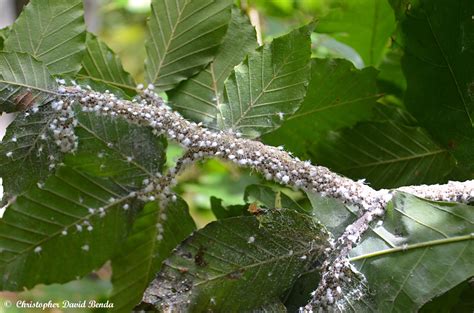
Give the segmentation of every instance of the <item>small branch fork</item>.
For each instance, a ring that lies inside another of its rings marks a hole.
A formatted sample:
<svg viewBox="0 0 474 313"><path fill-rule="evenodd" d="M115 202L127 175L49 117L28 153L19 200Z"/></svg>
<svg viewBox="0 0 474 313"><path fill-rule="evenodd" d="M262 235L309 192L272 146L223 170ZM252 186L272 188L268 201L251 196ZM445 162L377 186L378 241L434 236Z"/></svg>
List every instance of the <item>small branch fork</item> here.
<svg viewBox="0 0 474 313"><path fill-rule="evenodd" d="M314 165L307 161L302 161L279 148L265 145L257 141L241 138L239 134L229 131L216 132L184 119L178 112L173 112L153 90L153 85L143 90L139 97L131 101L120 99L108 92L102 93L87 89L83 89L79 86L59 87L60 99L52 104L59 110L78 102L84 111L124 118L132 122L152 128L155 135L164 135L168 138L177 142L188 149L186 153L178 162L175 168L155 182L148 190L158 192L161 202L173 197L170 189L175 181L174 177L183 166L196 160L207 157L218 157L252 169L262 174L267 180L271 180L309 192L316 192L322 195L338 199L347 204L353 204L359 207L360 217L352 224L347 227L345 231L336 241L332 243L322 267L322 278L319 286L313 293L313 299L302 311L312 312L313 308L333 306L342 295L341 287L347 274L352 271L348 258L349 252L368 228L371 221L383 216L385 208L396 190L401 190L426 199L469 203L474 197L474 180L462 182L453 182L443 185L429 185L401 187L395 190L375 190L361 181L355 181L332 172L328 168Z"/></svg>

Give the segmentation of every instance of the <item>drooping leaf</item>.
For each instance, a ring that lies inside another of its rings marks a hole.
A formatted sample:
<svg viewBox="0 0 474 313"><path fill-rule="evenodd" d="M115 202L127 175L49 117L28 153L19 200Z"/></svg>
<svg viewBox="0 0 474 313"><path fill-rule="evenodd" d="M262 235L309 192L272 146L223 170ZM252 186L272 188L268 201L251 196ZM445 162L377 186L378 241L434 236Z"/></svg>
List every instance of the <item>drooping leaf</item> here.
<svg viewBox="0 0 474 313"><path fill-rule="evenodd" d="M408 185L439 183L445 181L447 176L455 166L455 161L449 152L434 142L423 128L401 125L391 120L387 120L383 122L368 122L360 123L353 127L329 134L326 140L322 140L313 152L312 158L336 171L354 179L366 179L375 188L390 188Z"/></svg>
<svg viewBox="0 0 474 313"><path fill-rule="evenodd" d="M74 74L79 70L85 45L86 30L83 15L83 0L50 0L46 1L32 1L27 5L11 28L11 32L4 44L5 51L16 51L25 52L31 55L35 58L44 62L52 75L59 75Z"/></svg>
<svg viewBox="0 0 474 313"><path fill-rule="evenodd" d="M313 59L311 69L312 75L306 96L298 111L287 118L279 129L263 137L263 142L274 145L284 145L286 149L294 153L299 157L307 159L316 144L327 132L354 125L358 121L370 119L372 113L372 109L379 95L376 89L376 78L377 72L372 68L357 70L349 61L338 59Z"/></svg>
<svg viewBox="0 0 474 313"><path fill-rule="evenodd" d="M144 301L162 309L172 306L177 310L186 310L203 311L208 309L225 312L236 312L254 309L283 294L303 272L309 269L326 245L326 236L321 226L316 224L311 217L289 210L282 209L271 211L257 218L253 216L242 216L217 221L196 232L179 246L170 258L166 260L162 269L145 293Z"/></svg>
<svg viewBox="0 0 474 313"><path fill-rule="evenodd" d="M84 275L101 266L107 260L116 254L128 231L132 215L138 203L133 202L129 191L114 183L91 177L66 167L60 167L54 176L50 176L44 185L40 184L15 200L12 204L7 207L4 215L0 222L0 290L20 290L33 287L37 284L63 283ZM125 204L129 204L130 210L122 209Z"/></svg>
<svg viewBox="0 0 474 313"><path fill-rule="evenodd" d="M242 63L236 66L225 82L224 101L219 112L218 125L220 129L230 129L243 134L248 137L257 137L278 127L282 124L283 116L295 112L303 99L310 77L310 36L313 26L309 25L295 30L286 35L277 38L269 45L262 46L250 53Z"/></svg>
<svg viewBox="0 0 474 313"><path fill-rule="evenodd" d="M404 193L397 193L388 209L382 226L375 227L373 232L369 233L359 246L352 251L352 260L359 269L367 278L369 286L375 293L378 312L414 312L431 299L449 290L474 275L474 243L472 235L474 228L474 210L470 205L426 201Z"/></svg>
<svg viewBox="0 0 474 313"><path fill-rule="evenodd" d="M131 75L124 70L120 61L120 60L108 46L94 35L88 32L87 36L85 53L82 62L82 68L77 76L82 79L89 79L124 90L129 95L135 95L135 83Z"/></svg>
<svg viewBox="0 0 474 313"><path fill-rule="evenodd" d="M138 216L130 233L119 255L112 259L113 277L112 275L113 290L110 299L114 304L113 312L130 312L141 300L143 292L152 279L154 274L159 271L162 261L168 257L173 249L195 229L194 223L188 212L187 204L179 197L176 202L171 202L166 209L160 209L155 202L148 203Z"/></svg>
<svg viewBox="0 0 474 313"><path fill-rule="evenodd" d="M50 101L52 95L57 88L57 84L43 63L36 60L27 54L21 53L15 53L0 52L0 112L6 112L23 111L33 106L40 106Z"/></svg>
<svg viewBox="0 0 474 313"><path fill-rule="evenodd" d="M153 0L151 6L152 14L148 23L149 39L146 44L147 57L146 64L146 73L147 81L153 84L160 90L170 90L179 83L202 70L213 58L226 32L229 23L231 12L231 0L207 0L199 1L177 0Z"/></svg>
<svg viewBox="0 0 474 313"><path fill-rule="evenodd" d="M53 119L57 117L57 112L52 109L51 106L46 105L39 108L38 112L34 113L30 111L17 116L7 129L5 136L0 144L0 176L3 181L3 202L27 191L38 182L43 183L49 175L53 174L57 164L62 161L62 154L59 148L54 141L49 135L49 126Z"/></svg>
<svg viewBox="0 0 474 313"><path fill-rule="evenodd" d="M351 46L360 54L366 65L378 65L381 61L388 44L388 40L395 29L395 18L388 2L383 0L338 0L327 16L323 16L318 22L316 31L320 33L328 33L338 40Z"/></svg>
<svg viewBox="0 0 474 313"><path fill-rule="evenodd" d="M474 9L474 2L467 0L452 1L439 0L427 1L423 0L408 4L404 1L394 0L392 2L398 16L403 39L404 55L402 59L402 67L407 80L407 90L405 96L405 106L426 129L447 148L451 150L469 177L474 177L474 163L472 159L474 152L474 82L474 47L473 43L474 31L472 24L472 13Z"/></svg>
<svg viewBox="0 0 474 313"><path fill-rule="evenodd" d="M223 94L224 82L225 78L229 76L234 66L240 63L248 53L256 48L257 44L255 31L247 16L242 13L235 7L232 11L232 17L226 35L213 60L206 69L202 71L197 75L184 82L176 88L168 92L170 104L187 118L203 123L211 127L216 127L216 121L221 104L224 103Z"/></svg>
<svg viewBox="0 0 474 313"><path fill-rule="evenodd" d="M130 123L124 119L116 117L100 116L93 113L79 112L81 108L76 108L78 122L75 132L79 139L77 152L66 157L67 164L81 171L97 177L109 177L122 184L136 187L141 186L143 180L154 176L162 170L165 160L166 140L153 134L151 129Z"/></svg>

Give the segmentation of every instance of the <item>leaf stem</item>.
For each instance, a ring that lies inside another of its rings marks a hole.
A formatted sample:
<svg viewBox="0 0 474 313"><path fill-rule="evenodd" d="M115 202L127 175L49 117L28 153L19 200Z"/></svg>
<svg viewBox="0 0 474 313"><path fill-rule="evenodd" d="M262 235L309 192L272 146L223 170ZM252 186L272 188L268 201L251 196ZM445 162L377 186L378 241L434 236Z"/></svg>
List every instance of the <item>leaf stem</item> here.
<svg viewBox="0 0 474 313"><path fill-rule="evenodd" d="M433 246L446 244L468 240L474 239L474 233L470 233L472 234L462 236L450 237L452 238L434 240L408 245L392 248L381 250L371 253L360 255L355 257L349 258L349 261L354 261L371 258L393 253L402 252L415 249Z"/></svg>

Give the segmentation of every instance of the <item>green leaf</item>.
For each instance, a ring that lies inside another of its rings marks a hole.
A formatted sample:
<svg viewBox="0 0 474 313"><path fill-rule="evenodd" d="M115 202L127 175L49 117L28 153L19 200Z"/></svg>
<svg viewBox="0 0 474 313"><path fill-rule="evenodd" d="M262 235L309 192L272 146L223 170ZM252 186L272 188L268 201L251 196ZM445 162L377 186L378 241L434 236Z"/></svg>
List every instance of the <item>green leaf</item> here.
<svg viewBox="0 0 474 313"><path fill-rule="evenodd" d="M0 50L3 50L4 42L8 36L10 31L10 29L9 27L5 27L5 28L0 29Z"/></svg>
<svg viewBox="0 0 474 313"><path fill-rule="evenodd" d="M203 123L211 127L215 127L220 105L224 102L223 95L224 81L230 74L234 66L240 63L248 53L256 48L257 44L255 31L247 16L235 8L232 11L232 16L227 33L212 62L208 67L197 75L184 82L176 88L168 92L169 99L172 107L176 109L187 118Z"/></svg>
<svg viewBox="0 0 474 313"><path fill-rule="evenodd" d="M161 271L144 294L144 301L164 310L172 305L175 310L205 311L209 309L221 312L236 312L254 309L280 296L292 285L299 275L308 270L325 248L327 238L322 226L315 223L311 217L289 210L273 210L257 219L253 216L242 216L217 221L196 232L178 247L170 258L166 260Z"/></svg>
<svg viewBox="0 0 474 313"><path fill-rule="evenodd" d="M418 1L409 5L403 1L392 1L399 18L401 32L403 37L404 55L402 59L402 65L407 81L407 90L405 96L405 106L426 129L447 148L451 150L461 165L471 178L474 177L474 163L472 159L474 152L474 70L474 46L471 41L474 36L474 29L472 25L472 13L474 9L474 2L469 0L462 0L453 2L442 0Z"/></svg>
<svg viewBox="0 0 474 313"><path fill-rule="evenodd" d="M226 32L229 23L231 12L231 0L207 0L199 1L177 0L152 0L152 13L148 26L150 37L146 44L147 57L146 64L146 73L147 81L153 84L160 90L170 90L179 83L202 70L213 58Z"/></svg>
<svg viewBox="0 0 474 313"><path fill-rule="evenodd" d="M2 177L4 194L3 197L3 202L27 191L38 182L43 182L49 176L54 173L55 165L62 161L62 154L59 148L49 134L49 126L53 119L56 118L58 113L52 109L48 104L39 108L38 113L27 112L23 114L19 114L8 127L5 136L0 144L0 177Z"/></svg>
<svg viewBox="0 0 474 313"><path fill-rule="evenodd" d="M99 116L94 113L88 113L80 112L80 108L76 107L77 124L75 131L79 141L78 150L73 154L68 154L64 161L70 166L82 172L98 177L109 177L117 182L130 187L140 187L144 179L152 177L162 170L165 160L166 140L162 137L158 137L153 134L151 129L132 124L123 119ZM28 112L18 116L8 128L5 138L0 144L0 177L2 177L5 194L4 201L9 199L26 191L37 183L45 180L62 160L63 156L50 134L49 126L52 120L58 117L58 112L53 110L50 106L42 106L37 113ZM29 175L16 175L21 172Z"/></svg>
<svg viewBox="0 0 474 313"><path fill-rule="evenodd" d="M5 43L4 49L7 51L14 51L27 52L35 58L39 60L43 61L53 75L63 75L76 73L80 68L86 33L86 29L83 16L83 0L60 0L38 1L30 1L11 28L11 32Z"/></svg>
<svg viewBox="0 0 474 313"><path fill-rule="evenodd" d="M382 122L364 122L338 132L331 132L326 139L322 140L314 150L312 159L325 166L354 179L366 179L375 188L392 188L407 185L437 183L445 181L445 177L451 172L455 165L455 161L447 150L441 147L432 140L425 130L419 127L411 127L403 125L391 120L386 120Z"/></svg>
<svg viewBox="0 0 474 313"><path fill-rule="evenodd" d="M248 311L246 312L253 313L286 313L287 311L285 306L281 301L277 299L270 302L261 306L261 307Z"/></svg>
<svg viewBox="0 0 474 313"><path fill-rule="evenodd" d="M245 215L250 215L250 214L247 209L248 209L248 205L234 205L224 206L222 203L223 200L212 196L210 198L211 210L214 215L218 220L228 218L240 216Z"/></svg>
<svg viewBox="0 0 474 313"><path fill-rule="evenodd" d="M372 115L372 110L379 95L376 89L376 78L377 72L372 68L357 70L349 61L338 59L313 59L311 71L312 75L306 96L298 111L288 117L279 129L263 137L264 142L273 145L284 145L286 149L294 153L301 158L308 159L317 142L329 131L353 125L359 121L369 119Z"/></svg>
<svg viewBox="0 0 474 313"><path fill-rule="evenodd" d="M113 312L130 312L140 301L145 290L155 273L159 271L162 261L168 257L173 249L195 229L195 225L188 211L187 204L179 197L176 202L172 202L165 210L159 208L156 202L148 203L138 216L128 237L119 255L112 259L113 277L112 275L113 291L109 301L114 303Z"/></svg>
<svg viewBox="0 0 474 313"><path fill-rule="evenodd" d="M278 127L282 124L283 116L295 112L298 108L306 92L306 87L309 83L310 57L311 52L310 47L311 43L310 36L313 26L309 25L295 30L288 34L277 38L269 45L262 46L250 53L242 63L236 66L225 82L224 101L221 105L218 120L218 126L222 129L230 129L250 137L257 137Z"/></svg>
<svg viewBox="0 0 474 313"><path fill-rule="evenodd" d="M306 213L305 209L283 192L273 190L271 187L263 185L251 185L246 188L244 196L244 200L249 203L253 201L257 201L264 205L267 208L276 208L277 197L279 197L281 207L287 209L291 209L297 212L302 213Z"/></svg>
<svg viewBox="0 0 474 313"><path fill-rule="evenodd" d="M86 48L84 56L82 60L82 68L78 75L79 78L84 79L89 79L124 90L127 94L132 96L136 94L135 89L135 83L131 75L124 70L119 58L105 43L98 39L94 34L87 33Z"/></svg>
<svg viewBox="0 0 474 313"><path fill-rule="evenodd" d="M449 290L474 275L474 251L473 247L474 217L474 211L472 206L460 204L426 201L404 193L397 193L387 209L383 225L376 227L372 233L368 234L361 244L352 251L352 260L368 280L370 288L376 293L375 298L379 312L414 312L431 299Z"/></svg>
<svg viewBox="0 0 474 313"><path fill-rule="evenodd" d="M339 41L347 44L352 47L360 54L366 65L378 65L382 59L390 37L395 28L395 18L388 2L383 0L340 0L335 3L333 8L328 15L323 17L318 21L317 32L330 34Z"/></svg>
<svg viewBox="0 0 474 313"><path fill-rule="evenodd" d="M467 313L471 313L472 309L474 306L474 282L472 278L455 287L444 294L434 299L423 306L419 311L421 313L447 313L452 312Z"/></svg>
<svg viewBox="0 0 474 313"><path fill-rule="evenodd" d="M393 94L401 99L403 99L404 94L406 90L406 80L401 67L401 59L403 55L403 50L398 46L393 46L387 53L381 63L379 67L380 73L378 76L378 86L381 92L388 94Z"/></svg>
<svg viewBox="0 0 474 313"><path fill-rule="evenodd" d="M354 205L350 206L337 199L326 197L324 197L317 193L308 192L307 194L312 206L311 215L317 220L325 226L328 231L336 238L338 238L345 231L346 227L357 219L358 215L358 207Z"/></svg>
<svg viewBox="0 0 474 313"><path fill-rule="evenodd" d="M6 112L23 111L32 106L40 106L50 101L52 95L57 87L55 80L51 77L50 73L44 65L27 54L21 53L12 53L0 52L0 112Z"/></svg>
<svg viewBox="0 0 474 313"><path fill-rule="evenodd" d="M0 223L0 290L20 290L33 287L37 284L63 283L84 275L101 266L117 252L128 231L132 215L137 205L128 191L121 186L108 181L90 177L66 167L62 167L43 184L32 189L8 206ZM130 210L124 210L122 206L129 203Z"/></svg>
<svg viewBox="0 0 474 313"><path fill-rule="evenodd" d="M143 180L154 176L161 171L166 160L165 152L166 148L166 140L161 136L154 135L151 129L130 123L123 118L102 116L92 113L79 112L81 108L76 108L78 123L75 132L79 139L78 150L73 154L66 155L66 163L82 172L98 177L108 177L124 185L137 187L141 186Z"/></svg>

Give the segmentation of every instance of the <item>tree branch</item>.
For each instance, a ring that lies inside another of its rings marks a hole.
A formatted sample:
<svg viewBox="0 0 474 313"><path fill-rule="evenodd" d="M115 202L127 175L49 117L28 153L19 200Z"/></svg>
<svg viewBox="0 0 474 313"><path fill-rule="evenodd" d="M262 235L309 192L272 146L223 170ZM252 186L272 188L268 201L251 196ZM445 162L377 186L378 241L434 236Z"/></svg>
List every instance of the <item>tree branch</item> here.
<svg viewBox="0 0 474 313"><path fill-rule="evenodd" d="M317 192L322 195L338 199L347 204L353 204L359 207L360 216L357 221L347 227L344 233L334 242L322 267L322 277L319 287L313 294L313 298L306 308L309 312L314 307L333 305L341 293L341 287L348 272L352 272L347 256L354 245L359 241L361 236L368 228L371 221L383 215L386 204L391 200L394 191L401 190L431 200L470 202L474 197L474 180L463 182L451 182L445 185L408 186L392 190L376 190L360 181L355 181L332 172L326 167L312 165L309 161L302 161L279 148L265 145L257 141L241 138L239 134L228 131L215 132L189 121L170 109L158 95L153 92L153 85L144 90L140 96L132 101L120 99L110 93L102 93L83 89L79 86L60 88L61 97L59 109L76 101L82 106L82 110L112 116L122 117L132 122L151 127L156 135L164 134L168 138L176 141L189 150L173 170L161 181L150 186L148 192L163 190L162 202L168 197L175 173L184 165L202 157L216 157L230 161L244 167L248 167L262 174L265 178L309 192ZM56 101L53 106L58 106Z"/></svg>

